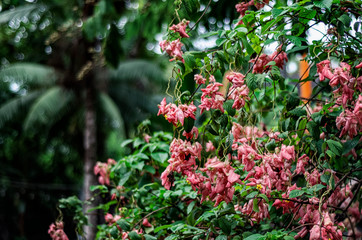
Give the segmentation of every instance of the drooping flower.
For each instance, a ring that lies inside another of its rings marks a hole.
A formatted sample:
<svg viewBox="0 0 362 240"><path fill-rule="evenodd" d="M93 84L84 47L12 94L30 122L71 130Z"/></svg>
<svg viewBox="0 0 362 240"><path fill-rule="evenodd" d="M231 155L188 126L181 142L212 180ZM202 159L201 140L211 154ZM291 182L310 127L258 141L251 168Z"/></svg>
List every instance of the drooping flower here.
<svg viewBox="0 0 362 240"><path fill-rule="evenodd" d="M188 38L189 38L189 36L186 32L186 28L190 22L190 21L183 19L181 22L176 25L175 24L170 27L169 29L175 32L175 33L177 32L179 33L181 37Z"/></svg>
<svg viewBox="0 0 362 240"><path fill-rule="evenodd" d="M58 221L54 224L53 222L49 227L48 234L50 235L53 240L68 240L68 238L64 231L64 225L62 221Z"/></svg>
<svg viewBox="0 0 362 240"><path fill-rule="evenodd" d="M205 78L200 74L196 74L195 76L194 74L194 79L197 84L202 85L200 84L205 84L206 80L206 78Z"/></svg>
<svg viewBox="0 0 362 240"><path fill-rule="evenodd" d="M210 76L209 80L210 84L208 84L206 88L200 89L203 93L201 97L201 103L199 106L200 110L201 109L200 113L202 114L205 110L209 111L211 109L218 109L224 112L223 105L225 99L219 91L219 87L223 86L223 84L216 82L215 81L213 76Z"/></svg>
<svg viewBox="0 0 362 240"><path fill-rule="evenodd" d="M183 53L181 49L183 45L180 40L181 39L178 39L171 42L170 42L167 40L162 41L160 42L160 46L162 51L166 51L167 54L172 57L169 61L180 60L183 62L184 62L183 56L182 58Z"/></svg>
<svg viewBox="0 0 362 240"><path fill-rule="evenodd" d="M330 62L329 60L325 60L317 64L317 72L319 76L319 80L322 81L324 81L325 78L332 79L333 77L333 72L332 74L330 66Z"/></svg>
<svg viewBox="0 0 362 240"><path fill-rule="evenodd" d="M262 73L266 70L270 69L270 66L266 66L271 60L270 56L266 55L267 54L263 54L258 57L259 58L252 59L248 62L254 63L253 70L252 72L255 73Z"/></svg>
<svg viewBox="0 0 362 240"><path fill-rule="evenodd" d="M108 163L97 162L95 166L94 167L94 174L97 175L99 174L100 175L98 178L98 182L103 185L110 185L110 175L111 167L114 165L116 165L116 161L112 159L108 159L107 162Z"/></svg>

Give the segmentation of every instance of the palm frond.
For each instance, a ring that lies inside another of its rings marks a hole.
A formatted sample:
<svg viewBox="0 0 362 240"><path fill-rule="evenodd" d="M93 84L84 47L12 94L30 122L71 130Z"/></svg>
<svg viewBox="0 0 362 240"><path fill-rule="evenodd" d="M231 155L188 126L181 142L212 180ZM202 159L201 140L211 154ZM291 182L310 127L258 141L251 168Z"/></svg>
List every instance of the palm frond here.
<svg viewBox="0 0 362 240"><path fill-rule="evenodd" d="M157 83L161 83L165 81L164 73L161 68L157 65L149 61L139 59L137 60L131 60L121 63L115 71L113 71L111 76L113 81L120 82L118 81L132 82L136 80L144 80L153 82Z"/></svg>
<svg viewBox="0 0 362 240"><path fill-rule="evenodd" d="M8 81L13 81L21 85L23 84L27 84L31 87L46 87L54 85L57 78L56 71L52 68L44 65L32 63L15 63L17 64L12 64L0 70L0 79L6 79L6 77Z"/></svg>
<svg viewBox="0 0 362 240"><path fill-rule="evenodd" d="M23 17L26 17L33 11L40 8L40 7L44 5L36 4L29 4L27 5L19 6L14 9L4 11L0 13L0 24L6 23L10 21L15 19L19 19Z"/></svg>
<svg viewBox="0 0 362 240"><path fill-rule="evenodd" d="M0 108L0 128L2 128L6 122L13 120L13 119L25 109L33 103L35 99L39 97L42 93L42 91L34 91L22 96L10 100L1 105Z"/></svg>
<svg viewBox="0 0 362 240"><path fill-rule="evenodd" d="M100 96L100 102L101 108L111 120L111 125L119 130L119 133L121 137L125 137L124 121L118 108L114 101L106 94L105 93L101 93Z"/></svg>
<svg viewBox="0 0 362 240"><path fill-rule="evenodd" d="M40 127L38 126L48 127L58 120L63 116L67 109L68 105L74 98L74 93L71 91L64 91L61 87L57 86L51 88L45 92L42 96L40 96L32 106L25 120L24 125L24 130L27 131L34 127Z"/></svg>

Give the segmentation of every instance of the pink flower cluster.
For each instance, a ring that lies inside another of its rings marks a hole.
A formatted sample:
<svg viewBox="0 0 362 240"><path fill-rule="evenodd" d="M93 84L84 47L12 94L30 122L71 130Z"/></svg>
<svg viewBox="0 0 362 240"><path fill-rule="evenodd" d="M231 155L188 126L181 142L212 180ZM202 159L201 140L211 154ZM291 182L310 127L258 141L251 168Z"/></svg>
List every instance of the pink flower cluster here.
<svg viewBox="0 0 362 240"><path fill-rule="evenodd" d="M227 74L226 78L232 83L232 85L229 90L231 94L230 93L229 99L233 99L234 101L233 105L232 107L238 110L242 108L245 104L245 101L250 99L248 95L249 94L249 90L247 86L244 81L245 76L243 74L236 72L232 72L228 74Z"/></svg>
<svg viewBox="0 0 362 240"><path fill-rule="evenodd" d="M326 78L330 80L329 84L332 88L337 87L333 92L335 96L337 105L343 105L345 109L348 103L352 102L355 90L362 91L362 76L356 78L351 75L351 66L345 62L341 62L339 67L332 69L330 65L330 60L325 60L317 64L317 72L319 76L319 81L324 81ZM355 67L359 67L360 64Z"/></svg>
<svg viewBox="0 0 362 240"><path fill-rule="evenodd" d="M200 110L201 109L200 113L202 114L205 110L209 111L211 109L218 109L222 111L223 112L224 111L223 106L224 100L225 100L221 92L219 92L219 88L224 85L222 83L216 82L214 76L211 75L209 78L209 83L206 87L200 90L203 92L201 98L201 103L199 106Z"/></svg>
<svg viewBox="0 0 362 240"><path fill-rule="evenodd" d="M160 42L160 46L162 51L166 51L167 54L173 58L171 59L169 60L171 61L178 60L184 61L183 56L182 58L183 53L181 49L183 45L179 39L176 40L172 41L165 40Z"/></svg>
<svg viewBox="0 0 362 240"><path fill-rule="evenodd" d="M94 174L97 175L99 174L98 180L101 185L110 185L110 171L112 166L115 165L116 165L116 161L113 159L109 159L108 158L107 163L97 162L95 166L94 167Z"/></svg>
<svg viewBox="0 0 362 240"><path fill-rule="evenodd" d="M249 164L244 166L249 168L255 164L253 160L262 159L261 163L257 166L254 166L252 170L248 174L244 181L249 180L248 186L256 186L260 192L269 196L270 196L271 191L275 190L280 191L286 191L290 185L291 175L292 177L291 168L292 163L295 159L295 155L294 146L288 146L282 145L281 149L279 153L267 153L263 155L257 154L255 150L253 153L251 147L245 144L238 147L238 159Z"/></svg>
<svg viewBox="0 0 362 240"><path fill-rule="evenodd" d="M358 134L362 129L362 95L360 95L356 101L353 111L351 111L347 109L339 115L336 119L336 125L338 129L342 129L339 137L341 137L347 134L351 138L352 138Z"/></svg>
<svg viewBox="0 0 362 240"><path fill-rule="evenodd" d="M179 122L182 125L184 125L184 119L189 117L193 119L195 119L195 114L197 109L195 105L194 105L192 101L189 105L185 104L180 104L178 107L176 104L170 103L167 104L166 99L165 97L158 106L159 110L157 115L161 115L161 114L165 116L166 120L173 124L175 126L177 126Z"/></svg>
<svg viewBox="0 0 362 240"><path fill-rule="evenodd" d="M205 84L206 80L206 78L205 78L200 74L196 74L194 77L195 82L199 85L204 84Z"/></svg>
<svg viewBox="0 0 362 240"><path fill-rule="evenodd" d="M171 158L168 160L169 164L165 170L161 175L162 184L166 189L170 189L173 183L170 176L173 172L177 172L187 176L191 175L196 168L196 161L195 163L196 158L201 159L201 152L202 148L201 144L197 142L193 144L186 140L178 139L174 139L170 145Z"/></svg>
<svg viewBox="0 0 362 240"><path fill-rule="evenodd" d="M224 201L227 203L231 202L235 191L234 184L237 183L241 184L240 176L234 172L235 170L229 163L228 161L222 162L216 157L212 158L209 158L205 165L206 166L200 170L207 174L206 182L198 183L198 188L204 190L201 192L203 201L208 197L211 201L215 201L215 206L217 206L220 202Z"/></svg>
<svg viewBox="0 0 362 240"><path fill-rule="evenodd" d="M246 16L245 15L245 14L249 7L254 6L258 9L260 9L264 7L265 5L269 3L269 0L262 0L264 1L258 0L248 0L250 1L240 3L235 5L236 10L240 13L240 17ZM243 23L242 22L242 20L240 20L239 24Z"/></svg>
<svg viewBox="0 0 362 240"><path fill-rule="evenodd" d="M179 33L181 37L185 38L189 38L189 36L186 32L186 28L190 22L190 21L183 19L179 24L175 25L175 24L170 27L169 29L175 32L175 33L177 32Z"/></svg>
<svg viewBox="0 0 362 240"><path fill-rule="evenodd" d="M164 40L160 42L160 46L162 51L166 51L167 54L171 57L170 61L179 60L181 60L184 64L184 60L182 56L184 54L183 53L181 49L183 45L180 39L177 39L172 41L166 40ZM178 32L182 38L189 38L189 36L186 32L186 28L188 25L190 21L183 19L180 23L176 25L173 25L169 28L171 31Z"/></svg>
<svg viewBox="0 0 362 240"><path fill-rule="evenodd" d="M325 60L317 64L317 72L319 76L320 81L324 81L326 78L330 79L329 86L337 88L333 91L336 101L336 105L343 105L344 111L337 117L336 122L337 129L341 129L340 137L347 135L352 139L358 132L362 130L362 96L359 94L358 99L354 100L354 94L356 91L361 92L362 90L362 76L356 78L351 75L351 67L348 63L341 62L339 67L332 69L329 60ZM356 68L362 67L362 63L358 65L357 64ZM354 106L353 110L350 106Z"/></svg>
<svg viewBox="0 0 362 240"><path fill-rule="evenodd" d="M197 142L193 144L186 140L178 139L174 139L171 144L170 147L171 158L168 160L169 164L161 176L162 184L166 189L170 189L173 183L173 172L181 173L182 175L187 177L187 180L191 185L193 189L198 191L202 196L201 202L207 199L214 201L216 207L221 201L230 202L236 189L233 187L236 182L241 183L239 175L234 172L234 168L227 162L221 162L217 157L209 158L204 168L200 169L200 171L206 173L207 177L201 173L197 172L196 158L201 159L201 152L202 148L201 144Z"/></svg>
<svg viewBox="0 0 362 240"><path fill-rule="evenodd" d="M64 231L64 223L62 221L58 221L55 223L56 224L52 223L49 228L48 233L51 237L54 240L68 240L68 238Z"/></svg>
<svg viewBox="0 0 362 240"><path fill-rule="evenodd" d="M271 55L269 55L263 54L258 57L254 59L252 59L248 62L254 63L253 69L253 73L261 73L269 71L271 67L266 65L270 62L274 61L276 66L281 69L283 69L285 62L288 62L287 54L278 47L278 50L276 51Z"/></svg>

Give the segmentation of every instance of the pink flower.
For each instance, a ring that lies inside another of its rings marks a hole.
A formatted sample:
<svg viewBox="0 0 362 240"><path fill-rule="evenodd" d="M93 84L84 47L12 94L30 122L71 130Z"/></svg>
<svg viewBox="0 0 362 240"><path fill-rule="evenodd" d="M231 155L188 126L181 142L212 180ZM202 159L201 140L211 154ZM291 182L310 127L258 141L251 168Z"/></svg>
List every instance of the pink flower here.
<svg viewBox="0 0 362 240"><path fill-rule="evenodd" d="M48 233L51 237L54 240L68 240L68 238L63 229L64 227L64 226L63 222L59 221L60 222L52 223L49 228Z"/></svg>
<svg viewBox="0 0 362 240"><path fill-rule="evenodd" d="M233 85L235 87L242 87L244 84L244 80L245 76L243 74L236 72L231 72L227 74L226 77Z"/></svg>
<svg viewBox="0 0 362 240"><path fill-rule="evenodd" d="M196 74L195 76L194 74L194 79L196 83L200 85L205 83L206 82L206 78L202 78L204 77L200 74Z"/></svg>
<svg viewBox="0 0 362 240"><path fill-rule="evenodd" d="M179 33L181 37L188 38L189 38L189 36L186 32L186 28L190 22L191 21L188 21L184 19L180 23L176 25L172 25L169 29L175 32L175 33L177 32Z"/></svg>
<svg viewBox="0 0 362 240"><path fill-rule="evenodd" d="M212 142L210 141L209 140L206 144L206 152L210 152L215 150L215 147L214 147Z"/></svg>
<svg viewBox="0 0 362 240"><path fill-rule="evenodd" d="M283 51L275 51L270 57L271 61L275 61L276 64L275 64L278 68L283 69L283 68L285 64L285 62L288 62L287 54Z"/></svg>
<svg viewBox="0 0 362 240"><path fill-rule="evenodd" d="M303 155L299 158L298 157L297 164L295 172L297 174L303 173L304 175L305 171L304 167L308 164L310 160L308 156L305 154Z"/></svg>
<svg viewBox="0 0 362 240"><path fill-rule="evenodd" d="M159 109L158 114L159 115L161 114L165 116L166 120L176 126L180 123L182 124L180 125L184 125L184 119L189 117L195 119L196 110L197 110L196 106L195 106L192 101L189 105L185 104L181 104L180 106L174 105L176 104L170 103L166 104L166 99L164 98L158 106Z"/></svg>
<svg viewBox="0 0 362 240"><path fill-rule="evenodd" d="M116 165L116 161L113 159L109 159L108 158L107 163L97 162L95 166L94 167L94 174L97 175L99 174L98 180L101 185L110 185L110 170L112 166L112 165Z"/></svg>
<svg viewBox="0 0 362 240"><path fill-rule="evenodd" d="M190 132L189 133L185 131L183 132L183 136L184 136L188 139L197 139L199 132L198 133L198 128L194 126Z"/></svg>
<svg viewBox="0 0 362 240"><path fill-rule="evenodd" d="M358 69L361 68L362 68L362 62L360 63L359 64L354 67Z"/></svg>
<svg viewBox="0 0 362 240"><path fill-rule="evenodd" d="M183 53L181 49L183 45L180 41L180 39L178 39L171 42L170 42L166 40L160 42L160 46L162 51L166 51L166 52L169 56L173 57L170 61L178 60L184 61L183 56L182 58Z"/></svg>
<svg viewBox="0 0 362 240"><path fill-rule="evenodd" d="M336 119L336 125L338 129L341 129L342 125L343 127L339 137L341 137L347 133L352 139L356 134L357 136L357 127L358 121L354 113L348 110L345 110L345 112L342 112Z"/></svg>
<svg viewBox="0 0 362 240"><path fill-rule="evenodd" d="M220 83L216 82L214 82L214 77L210 76L209 80L210 84L205 88L201 89L203 93L201 97L201 103L199 106L200 110L201 109L200 113L202 114L204 110L217 109L221 110L223 113L224 109L223 108L224 98L222 95L222 93L218 92L220 86L224 86Z"/></svg>
<svg viewBox="0 0 362 240"><path fill-rule="evenodd" d="M143 226L149 228L153 226L149 223L149 222L147 218L144 218L142 224Z"/></svg>
<svg viewBox="0 0 362 240"><path fill-rule="evenodd" d="M148 144L149 142L149 141L151 138L151 136L147 134L144 134L144 139Z"/></svg>
<svg viewBox="0 0 362 240"><path fill-rule="evenodd" d="M329 79L332 79L333 75L330 68L330 62L329 60L325 60L317 64L317 72L319 76L319 80L323 82L326 77Z"/></svg>
<svg viewBox="0 0 362 240"><path fill-rule="evenodd" d="M252 59L248 62L254 63L253 69L253 73L263 73L265 69L266 70L269 70L270 68L270 66L266 66L271 60L269 56L265 54L263 54L259 56L259 58Z"/></svg>

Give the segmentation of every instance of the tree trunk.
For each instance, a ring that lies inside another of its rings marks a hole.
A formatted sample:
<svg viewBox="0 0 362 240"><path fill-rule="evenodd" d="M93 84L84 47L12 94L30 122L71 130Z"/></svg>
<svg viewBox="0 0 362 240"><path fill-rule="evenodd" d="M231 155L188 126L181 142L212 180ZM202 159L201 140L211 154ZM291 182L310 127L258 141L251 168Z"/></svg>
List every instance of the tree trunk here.
<svg viewBox="0 0 362 240"><path fill-rule="evenodd" d="M89 200L93 197L90 190L90 186L96 184L96 176L94 175L93 168L96 162L97 158L97 150L96 107L95 101L96 101L95 91L94 87L92 83L92 79L87 79L86 85L85 102L85 118L84 141L84 172L83 191L85 200ZM87 240L91 240L95 239L97 222L97 214L94 212L88 213L88 210L92 208L97 204L93 200L91 204L86 204L84 208L85 213L88 217L88 225L84 227L84 235Z"/></svg>

